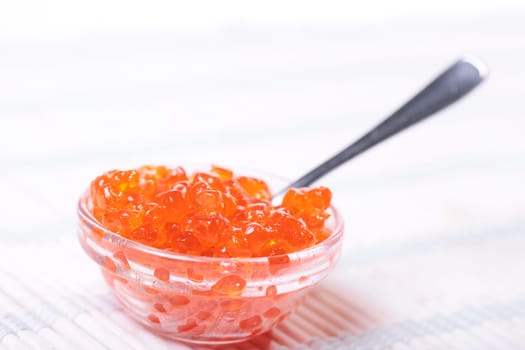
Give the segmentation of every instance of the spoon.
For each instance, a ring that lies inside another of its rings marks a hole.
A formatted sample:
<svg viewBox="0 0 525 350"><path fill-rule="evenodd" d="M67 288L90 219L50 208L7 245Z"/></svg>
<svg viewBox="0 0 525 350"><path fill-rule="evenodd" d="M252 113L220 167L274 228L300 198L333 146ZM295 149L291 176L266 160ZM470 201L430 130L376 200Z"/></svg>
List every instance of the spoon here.
<svg viewBox="0 0 525 350"><path fill-rule="evenodd" d="M487 76L487 68L480 60L474 57L469 56L461 59L454 63L395 112L356 141L310 171L275 194L274 199L280 197L290 188L306 187L335 168L395 134L402 131L457 101L477 86Z"/></svg>

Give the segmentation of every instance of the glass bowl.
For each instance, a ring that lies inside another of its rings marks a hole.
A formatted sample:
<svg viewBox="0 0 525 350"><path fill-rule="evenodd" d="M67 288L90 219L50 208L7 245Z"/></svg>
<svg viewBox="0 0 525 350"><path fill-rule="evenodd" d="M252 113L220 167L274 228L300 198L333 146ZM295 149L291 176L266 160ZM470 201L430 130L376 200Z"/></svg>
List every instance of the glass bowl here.
<svg viewBox="0 0 525 350"><path fill-rule="evenodd" d="M327 239L312 247L291 254L253 258L221 258L185 255L156 249L127 239L105 228L94 218L89 209L89 190L80 197L78 205L79 225L79 240L84 250L100 267L105 280L125 309L133 318L157 334L181 341L205 344L223 344L243 341L267 331L281 322L295 310L306 293L332 270L339 257L343 234L343 220L333 205L328 211L330 215L326 225L333 231ZM273 191L284 187L288 182L278 177L259 172L244 174L264 179Z"/></svg>

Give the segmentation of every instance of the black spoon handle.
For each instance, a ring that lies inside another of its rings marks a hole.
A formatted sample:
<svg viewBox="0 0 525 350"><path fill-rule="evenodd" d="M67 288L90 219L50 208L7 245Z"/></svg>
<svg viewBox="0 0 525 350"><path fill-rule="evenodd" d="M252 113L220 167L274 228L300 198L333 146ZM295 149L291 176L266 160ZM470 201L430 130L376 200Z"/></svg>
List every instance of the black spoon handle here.
<svg viewBox="0 0 525 350"><path fill-rule="evenodd" d="M378 125L352 144L280 191L276 195L283 194L287 189L307 186L343 163L351 159L384 140L397 133L430 116L458 100L478 85L486 75L486 68L481 62L474 58L465 58L459 60L440 75L404 105Z"/></svg>

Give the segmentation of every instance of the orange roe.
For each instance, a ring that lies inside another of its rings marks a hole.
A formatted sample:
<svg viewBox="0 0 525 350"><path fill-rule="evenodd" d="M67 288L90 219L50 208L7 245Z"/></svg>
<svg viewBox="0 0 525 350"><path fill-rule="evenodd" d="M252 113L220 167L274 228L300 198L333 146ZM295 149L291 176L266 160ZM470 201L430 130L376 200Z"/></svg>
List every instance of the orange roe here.
<svg viewBox="0 0 525 350"><path fill-rule="evenodd" d="M331 191L325 187L290 189L284 196L282 205L275 206L271 204L271 191L263 180L246 176L238 176L228 169L212 165L210 172L196 172L190 175L181 167L169 168L165 166L145 166L131 170L112 170L98 177L91 183L90 192L92 202L89 206L95 218L108 229L124 237L149 246L174 252L201 256L224 257L253 257L283 255L310 247L326 239L331 232L325 228L325 222L329 215L326 211L330 207ZM170 280L166 270L158 270L155 275L162 281ZM128 263L116 254L115 258L128 268ZM105 263L111 268L115 265L109 258ZM277 261L276 269L287 262ZM233 291L241 286L233 284ZM192 328L194 324L188 324L185 328Z"/></svg>

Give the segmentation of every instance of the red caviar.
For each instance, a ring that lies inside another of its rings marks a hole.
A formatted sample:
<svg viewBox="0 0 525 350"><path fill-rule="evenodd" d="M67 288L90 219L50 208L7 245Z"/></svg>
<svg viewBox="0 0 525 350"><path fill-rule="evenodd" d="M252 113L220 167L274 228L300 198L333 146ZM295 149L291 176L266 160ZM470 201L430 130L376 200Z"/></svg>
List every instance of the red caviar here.
<svg viewBox="0 0 525 350"><path fill-rule="evenodd" d="M145 166L140 168L125 171L117 170L110 171L98 177L91 183L90 192L92 202L90 207L95 218L108 229L126 238L157 248L179 253L218 257L255 257L287 254L313 246L326 238L331 232L325 228L325 221L329 215L326 211L330 207L331 191L325 187L291 189L284 196L282 205L275 206L271 204L271 191L263 180L246 176L238 176L228 169L212 165L210 172L196 172L190 175L181 167L169 168L165 166ZM160 280L169 280L169 273L164 270L159 270L155 273ZM255 327L257 322L249 322ZM114 257L122 261L121 256Z"/></svg>

